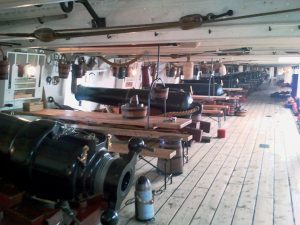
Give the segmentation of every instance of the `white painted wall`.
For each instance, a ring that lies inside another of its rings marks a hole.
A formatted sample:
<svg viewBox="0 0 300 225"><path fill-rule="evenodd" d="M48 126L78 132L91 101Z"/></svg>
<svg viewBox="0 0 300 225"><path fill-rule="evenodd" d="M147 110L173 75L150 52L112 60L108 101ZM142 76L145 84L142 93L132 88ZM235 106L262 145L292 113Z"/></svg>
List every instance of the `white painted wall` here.
<svg viewBox="0 0 300 225"><path fill-rule="evenodd" d="M52 76L50 77L58 76L58 69L57 62L52 61L49 65L49 63L46 63L45 68L45 72L42 77L42 84L43 84L46 97L46 98L50 97L50 96L54 98L57 103L63 104L63 97L64 99L63 92L64 92L63 89L65 81L64 79L60 79L60 83L59 81L58 85L48 84L46 81L47 76Z"/></svg>
<svg viewBox="0 0 300 225"><path fill-rule="evenodd" d="M77 79L77 83L86 86L94 87L117 88L134 88L138 89L141 88L141 70L142 62L134 63L134 66L136 71L135 76L131 77L127 77L124 79L119 79L113 76L109 65L105 63L102 63L99 68L96 68L97 70L88 71L84 77ZM46 71L43 77L45 88L46 97L52 96L56 102L81 110L86 111L91 111L97 108L102 106L96 103L91 102L87 101L81 101L81 106L79 103L71 92L71 71L67 79L60 79L60 83L55 86L46 84L46 79L47 75L54 76L58 76L57 63L51 63L46 66ZM159 76L163 81L165 83L179 83L179 77L167 77L165 69L166 64L161 62L159 72ZM126 86L127 82L133 82L133 87L128 87ZM103 72L99 72L99 70L103 70Z"/></svg>

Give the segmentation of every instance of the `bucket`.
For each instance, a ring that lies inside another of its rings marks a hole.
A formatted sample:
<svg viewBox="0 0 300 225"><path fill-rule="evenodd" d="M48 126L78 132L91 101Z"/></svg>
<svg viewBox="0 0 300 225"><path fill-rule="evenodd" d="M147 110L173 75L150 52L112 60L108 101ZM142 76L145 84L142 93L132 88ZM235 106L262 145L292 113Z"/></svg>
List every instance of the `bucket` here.
<svg viewBox="0 0 300 225"><path fill-rule="evenodd" d="M6 56L1 48L0 47L0 51L2 55L2 60L0 62L0 80L7 80L8 78L8 69L9 63Z"/></svg>
<svg viewBox="0 0 300 225"><path fill-rule="evenodd" d="M63 54L60 60L59 59L58 70L59 78L65 79L68 78L70 70L70 61L69 63L66 59L66 56Z"/></svg>
<svg viewBox="0 0 300 225"><path fill-rule="evenodd" d="M75 59L72 64L72 73L75 78L81 78L85 75L86 69L86 64L84 58L84 57L75 56ZM75 64L76 58L78 58L78 64Z"/></svg>
<svg viewBox="0 0 300 225"><path fill-rule="evenodd" d="M169 88L167 87L157 86L156 88L155 86L150 94L151 95L151 99L156 100L154 99L159 99L164 100L168 99Z"/></svg>
<svg viewBox="0 0 300 225"><path fill-rule="evenodd" d="M182 143L180 138L172 136L168 136L166 137L161 137L159 147L165 149L176 150L176 155L171 159L167 160L166 165L166 173L168 174L179 175L183 173L183 158ZM158 168L162 171L164 171L165 160L163 159L158 158L157 165Z"/></svg>
<svg viewBox="0 0 300 225"><path fill-rule="evenodd" d="M224 129L218 129L217 133L217 137L220 138L225 138L226 134L226 130Z"/></svg>

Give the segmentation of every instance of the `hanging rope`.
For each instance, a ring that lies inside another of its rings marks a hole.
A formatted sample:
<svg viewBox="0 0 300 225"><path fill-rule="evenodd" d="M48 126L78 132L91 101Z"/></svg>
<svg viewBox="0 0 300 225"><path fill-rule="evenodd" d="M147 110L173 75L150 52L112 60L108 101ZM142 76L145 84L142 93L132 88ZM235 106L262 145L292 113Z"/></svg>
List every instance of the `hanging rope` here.
<svg viewBox="0 0 300 225"><path fill-rule="evenodd" d="M104 57L102 56L96 56L98 57L106 63L113 67L128 67L129 65L134 63L140 59L140 58L144 56L145 55L139 55L137 56L133 59L124 63L117 63L111 62Z"/></svg>

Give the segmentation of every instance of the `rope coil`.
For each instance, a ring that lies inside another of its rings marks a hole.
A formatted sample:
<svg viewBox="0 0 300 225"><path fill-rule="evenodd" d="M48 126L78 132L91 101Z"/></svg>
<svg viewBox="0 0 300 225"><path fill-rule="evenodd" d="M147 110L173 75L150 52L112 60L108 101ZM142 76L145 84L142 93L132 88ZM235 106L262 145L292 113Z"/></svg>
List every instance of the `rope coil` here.
<svg viewBox="0 0 300 225"><path fill-rule="evenodd" d="M200 108L201 107L197 106L193 108L188 110L180 111L166 112L168 113L164 114L159 115L159 116L174 117L180 117L187 116L191 115L200 110Z"/></svg>

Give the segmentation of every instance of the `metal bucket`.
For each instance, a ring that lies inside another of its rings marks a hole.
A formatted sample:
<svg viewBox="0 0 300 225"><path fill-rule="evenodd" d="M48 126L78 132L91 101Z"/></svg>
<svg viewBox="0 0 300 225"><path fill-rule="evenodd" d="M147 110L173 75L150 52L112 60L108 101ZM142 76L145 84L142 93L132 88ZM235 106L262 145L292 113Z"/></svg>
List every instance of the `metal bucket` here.
<svg viewBox="0 0 300 225"><path fill-rule="evenodd" d="M70 61L69 63L66 59L66 56L64 55L63 54L60 60L59 59L58 70L59 78L65 79L68 78L70 70Z"/></svg>
<svg viewBox="0 0 300 225"><path fill-rule="evenodd" d="M167 160L166 165L166 173L168 174L179 175L183 173L183 157L182 142L180 138L172 136L168 136L164 137L161 137L160 140L160 145L159 143L160 148L172 150L176 150L176 155L171 159ZM164 171L165 161L166 160L158 158L157 165L158 168L162 171Z"/></svg>
<svg viewBox="0 0 300 225"><path fill-rule="evenodd" d="M168 99L169 88L161 86L157 86L156 88L155 86L150 94L152 99L159 99L164 100Z"/></svg>
<svg viewBox="0 0 300 225"><path fill-rule="evenodd" d="M0 47L0 51L2 55L2 59L3 58L1 62L0 60L0 80L7 80L8 78L8 67L9 63L6 56L5 55L2 49Z"/></svg>

